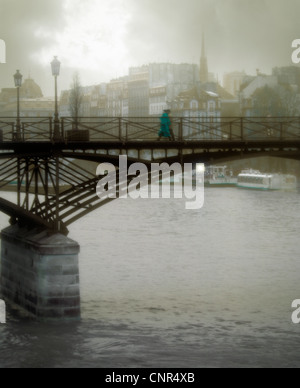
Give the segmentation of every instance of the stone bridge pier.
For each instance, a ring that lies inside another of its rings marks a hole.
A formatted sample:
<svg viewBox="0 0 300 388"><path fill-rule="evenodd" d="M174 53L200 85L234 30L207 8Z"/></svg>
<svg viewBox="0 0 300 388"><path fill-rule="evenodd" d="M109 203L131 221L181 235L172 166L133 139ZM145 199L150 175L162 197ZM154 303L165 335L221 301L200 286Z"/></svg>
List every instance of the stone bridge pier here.
<svg viewBox="0 0 300 388"><path fill-rule="evenodd" d="M78 243L59 233L50 233L46 228L35 228L21 227L17 223L1 231L1 264L0 281L2 297L6 302L15 304L26 310L31 315L41 320L80 320L80 296L79 263L78 257L80 249Z"/></svg>

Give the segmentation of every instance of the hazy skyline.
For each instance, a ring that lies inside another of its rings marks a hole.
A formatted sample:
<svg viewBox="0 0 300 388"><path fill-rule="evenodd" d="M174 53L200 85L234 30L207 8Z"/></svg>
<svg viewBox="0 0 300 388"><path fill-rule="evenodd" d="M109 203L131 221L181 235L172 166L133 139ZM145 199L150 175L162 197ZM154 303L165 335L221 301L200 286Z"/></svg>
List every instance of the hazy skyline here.
<svg viewBox="0 0 300 388"><path fill-rule="evenodd" d="M59 90L68 89L74 72L78 70L83 86L106 82L113 78L127 74L129 67L156 62L199 63L201 51L201 35L205 31L209 71L216 73L222 79L225 72L244 69L248 74L255 74L256 69L269 73L274 66L291 65L292 41L300 36L297 17L300 13L300 0L108 0L0 0L0 38L6 41L7 49L7 64L0 64L0 88L13 86L13 75L16 69L20 69L25 79L30 74L41 87L45 95L53 95L53 81L49 64L55 54L62 62L61 76L59 80Z"/></svg>

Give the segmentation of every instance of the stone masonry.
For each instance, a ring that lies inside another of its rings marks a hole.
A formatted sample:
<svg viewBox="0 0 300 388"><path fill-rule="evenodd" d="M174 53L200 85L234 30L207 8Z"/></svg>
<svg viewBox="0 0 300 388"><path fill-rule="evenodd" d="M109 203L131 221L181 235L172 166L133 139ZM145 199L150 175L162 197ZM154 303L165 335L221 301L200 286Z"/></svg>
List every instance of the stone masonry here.
<svg viewBox="0 0 300 388"><path fill-rule="evenodd" d="M43 320L54 319L80 319L80 290L78 256L80 248L76 242L60 234L49 234L47 230L21 228L17 225L12 225L1 232L2 244L0 284L3 298L8 302L12 302L20 306L39 319Z"/></svg>

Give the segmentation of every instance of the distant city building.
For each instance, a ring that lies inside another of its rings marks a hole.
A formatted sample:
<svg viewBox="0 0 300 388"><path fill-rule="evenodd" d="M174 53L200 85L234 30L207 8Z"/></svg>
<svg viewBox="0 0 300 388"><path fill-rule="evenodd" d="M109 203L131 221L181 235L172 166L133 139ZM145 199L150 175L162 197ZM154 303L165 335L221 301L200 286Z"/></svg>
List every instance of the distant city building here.
<svg viewBox="0 0 300 388"><path fill-rule="evenodd" d="M215 130L214 124L221 122L221 101L218 94L210 91L202 90L200 82L198 85L188 91L180 93L174 101L170 104L171 114L175 117L181 117L190 119L193 121L186 123L184 120L182 129L183 133L183 136L195 139L211 138L211 136L218 136L218 134ZM178 134L179 128L173 128L175 133Z"/></svg>
<svg viewBox="0 0 300 388"><path fill-rule="evenodd" d="M160 116L163 112L164 110L168 108L167 88L166 85L162 85L164 86L159 86L151 88L150 87L149 104L149 112L150 116L156 116L154 115Z"/></svg>
<svg viewBox="0 0 300 388"><path fill-rule="evenodd" d="M278 85L278 77L274 76L266 75L258 73L256 77L249 78L241 87L240 98L241 112L242 116L251 117L255 115L253 108L253 97L256 91L265 87L268 87L272 89L276 88Z"/></svg>
<svg viewBox="0 0 300 388"><path fill-rule="evenodd" d="M149 116L149 66L142 66L142 67L129 68L128 94L128 113L130 117L145 117Z"/></svg>
<svg viewBox="0 0 300 388"><path fill-rule="evenodd" d="M241 115L240 104L239 99L222 99L221 102L221 117L226 118L231 118L240 117Z"/></svg>
<svg viewBox="0 0 300 388"><path fill-rule="evenodd" d="M44 117L53 116L54 110L54 98L44 98L42 91L40 87L32 78L27 78L29 79L25 79L20 89L20 113L21 117ZM1 90L0 97L0 114L3 118L4 116L11 117L17 117L17 93L16 88L6 88Z"/></svg>
<svg viewBox="0 0 300 388"><path fill-rule="evenodd" d="M296 66L278 67L273 69L272 75L266 75L257 70L257 76L248 76L243 72L232 72L224 75L224 88L222 88L209 71L204 36L203 36L200 65L192 64L153 63L143 66L130 68L128 76L112 80L108 83L104 83L97 85L82 87L82 103L80 115L87 117L137 117L160 116L165 109L171 109L173 116L197 118L203 120L219 119L221 117L234 117L242 115L248 117L264 114L267 108L267 100L264 109L258 108L263 98L267 99L273 94L282 105L278 110L275 103L271 104L270 114L300 115L300 68ZM54 109L54 98L44 98L41 87L30 77L24 81L20 91L20 97L21 117L53 117ZM17 93L16 88L3 88L0 94L0 115L16 117L17 111ZM61 93L59 104L59 117L70 117L70 89ZM266 98L261 94L266 90Z"/></svg>
<svg viewBox="0 0 300 388"><path fill-rule="evenodd" d="M25 79L20 89L20 97L23 98L32 99L43 98L43 94L41 89L39 85L31 78Z"/></svg>
<svg viewBox="0 0 300 388"><path fill-rule="evenodd" d="M106 88L107 98L107 112L106 116L111 117L120 117L124 116L124 117L128 116L128 77L123 77L118 79L113 80L108 84ZM102 99L102 103L104 103L104 99Z"/></svg>
<svg viewBox="0 0 300 388"><path fill-rule="evenodd" d="M150 88L159 86L164 85L168 86L168 92L167 90L168 97L174 97L182 91L190 89L192 85L199 81L199 67L194 64L188 64L184 63L180 64L164 63L153 63L149 65L149 84Z"/></svg>
<svg viewBox="0 0 300 388"><path fill-rule="evenodd" d="M47 98L29 99L23 98L20 102L20 116L25 118L34 117L52 117L54 112L54 100L51 98ZM16 102L12 103L9 103L5 105L4 111L1 112L2 116L13 117L17 117L17 111Z"/></svg>
<svg viewBox="0 0 300 388"><path fill-rule="evenodd" d="M91 116L96 117L103 117L107 115L107 84L103 83L95 86L92 91L91 98Z"/></svg>
<svg viewBox="0 0 300 388"><path fill-rule="evenodd" d="M222 104L225 103L228 105L235 106L232 110L237 111L238 101L217 83L208 83L203 85L199 83L188 91L180 93L169 105L173 115L180 117L195 117L209 119L212 117L217 118L221 117L222 113Z"/></svg>
<svg viewBox="0 0 300 388"><path fill-rule="evenodd" d="M128 117L129 115L129 94L128 89L128 85L127 81L124 85L123 93L122 104L122 117Z"/></svg>
<svg viewBox="0 0 300 388"><path fill-rule="evenodd" d="M223 85L226 91L230 93L232 95L236 97L238 97L240 92L241 86L243 83L246 77L246 73L245 72L241 72L235 71L237 72L226 73L224 76L223 81Z"/></svg>
<svg viewBox="0 0 300 388"><path fill-rule="evenodd" d="M191 117L200 119L204 119L219 118L221 115L221 104L220 99L218 94L213 92L203 90L200 85L188 91L180 93L174 101L170 104L170 108L173 116L182 117Z"/></svg>

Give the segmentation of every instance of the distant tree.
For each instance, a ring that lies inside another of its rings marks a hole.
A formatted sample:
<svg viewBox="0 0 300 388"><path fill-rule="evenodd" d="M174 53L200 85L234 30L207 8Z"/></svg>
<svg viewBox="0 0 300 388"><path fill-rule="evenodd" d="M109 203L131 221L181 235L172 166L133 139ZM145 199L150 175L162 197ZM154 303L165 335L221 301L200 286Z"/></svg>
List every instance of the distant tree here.
<svg viewBox="0 0 300 388"><path fill-rule="evenodd" d="M283 112L285 116L293 117L298 116L300 115L300 107L299 94L290 86L279 86L275 89L277 93L280 97L283 108Z"/></svg>
<svg viewBox="0 0 300 388"><path fill-rule="evenodd" d="M289 116L299 116L300 112L299 103L299 95L288 85L278 85L277 87L271 88L268 86L262 87L264 88L257 89L253 96L253 108L255 116L267 117L268 116L276 117Z"/></svg>
<svg viewBox="0 0 300 388"><path fill-rule="evenodd" d="M271 116L275 117L284 115L284 108L280 96L276 90L267 86L257 89L253 95L253 108L255 116L264 117Z"/></svg>
<svg viewBox="0 0 300 388"><path fill-rule="evenodd" d="M82 87L80 81L80 77L78 73L74 73L73 80L71 88L69 100L69 104L71 115L73 119L74 127L77 129L81 112L83 100L83 94Z"/></svg>

